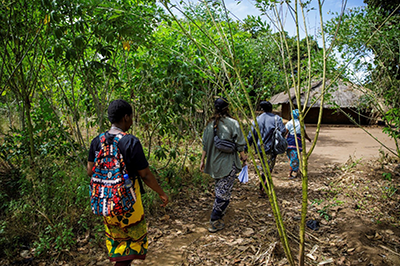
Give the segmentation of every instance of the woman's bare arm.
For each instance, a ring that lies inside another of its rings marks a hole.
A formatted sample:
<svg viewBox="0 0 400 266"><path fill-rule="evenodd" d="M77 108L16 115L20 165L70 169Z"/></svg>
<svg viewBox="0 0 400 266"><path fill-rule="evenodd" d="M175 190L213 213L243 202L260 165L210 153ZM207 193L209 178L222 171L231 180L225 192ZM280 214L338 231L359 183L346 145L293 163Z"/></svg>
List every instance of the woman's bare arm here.
<svg viewBox="0 0 400 266"><path fill-rule="evenodd" d="M164 207L168 204L169 200L168 197L161 187L158 183L154 175L150 170L148 166L147 168L138 171L139 174L145 184L158 194L163 203L161 206Z"/></svg>

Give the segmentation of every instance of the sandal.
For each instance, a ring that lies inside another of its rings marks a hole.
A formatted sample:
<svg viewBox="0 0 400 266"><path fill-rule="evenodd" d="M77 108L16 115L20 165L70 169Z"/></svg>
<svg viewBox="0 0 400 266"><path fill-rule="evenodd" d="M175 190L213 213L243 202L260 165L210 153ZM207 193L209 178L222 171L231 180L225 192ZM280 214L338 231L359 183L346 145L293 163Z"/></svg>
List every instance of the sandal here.
<svg viewBox="0 0 400 266"><path fill-rule="evenodd" d="M260 190L258 197L259 198L267 198L267 195L264 190Z"/></svg>

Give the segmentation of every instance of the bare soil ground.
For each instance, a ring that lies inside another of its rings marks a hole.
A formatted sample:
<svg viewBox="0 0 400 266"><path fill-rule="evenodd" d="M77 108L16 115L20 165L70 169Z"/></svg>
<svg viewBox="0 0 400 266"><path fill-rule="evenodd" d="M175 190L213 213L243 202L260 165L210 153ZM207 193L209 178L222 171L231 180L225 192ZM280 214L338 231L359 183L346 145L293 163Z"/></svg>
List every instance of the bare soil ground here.
<svg viewBox="0 0 400 266"><path fill-rule="evenodd" d="M378 151L381 146L359 128L324 126L321 130L318 144L310 160L309 171L309 208L307 220L318 220L320 227L317 231L306 227L306 265L400 265L400 170L396 168L400 162ZM213 234L207 231L208 222L213 200L213 183L204 191L194 194L185 187L163 212L147 217L149 228L149 252L145 261L135 261L133 265L241 265L288 265L281 245L268 199L258 199L258 178L254 173L254 166L250 165L250 181L245 184L237 183L234 188L232 200L225 218L226 229ZM272 175L283 218L285 223L293 255L297 259L299 236L300 212L302 197L302 184L300 179L288 180L288 160L285 155L279 155ZM95 247L79 243L77 249L70 252L75 261L63 261L56 265L109 265L104 248ZM373 127L368 129L386 145L394 149L394 145L387 136L381 133L381 128ZM306 128L310 138L314 136L315 128L310 126ZM43 261L39 265L54 265Z"/></svg>
<svg viewBox="0 0 400 266"><path fill-rule="evenodd" d="M336 163L343 164L347 162L350 156L357 159L371 160L380 158L379 150L387 151L383 145L395 150L395 144L393 140L389 138L386 134L382 133L382 127L375 126L367 127L366 129L369 133L357 127L351 126L327 126L323 125L321 128L316 147L311 156L310 163L310 169L317 169L320 165ZM308 126L307 131L311 138L313 138L315 134L316 128L315 126ZM378 139L381 143L374 140L374 138Z"/></svg>
<svg viewBox="0 0 400 266"><path fill-rule="evenodd" d="M379 150L381 146L359 128L351 127L322 127L318 144L310 160L309 173L309 211L307 220L317 220L321 226L318 230L306 229L306 265L313 265L400 265L400 211L399 174L395 168L399 162L381 154ZM233 194L232 202L225 218L226 228L214 234L208 233L207 228L213 198L211 185L208 193L197 195L182 194L159 218L149 217L149 234L151 241L148 257L144 262L135 263L135 265L288 265L281 247L272 211L268 200L258 198L258 180L252 168L250 182L246 184L236 184ZM293 256L297 257L299 237L299 220L301 204L301 180L288 180L288 161L286 156L280 155L273 174L275 188L291 244ZM367 129L384 144L394 149L393 142L376 127ZM308 127L309 134L312 138L316 128Z"/></svg>

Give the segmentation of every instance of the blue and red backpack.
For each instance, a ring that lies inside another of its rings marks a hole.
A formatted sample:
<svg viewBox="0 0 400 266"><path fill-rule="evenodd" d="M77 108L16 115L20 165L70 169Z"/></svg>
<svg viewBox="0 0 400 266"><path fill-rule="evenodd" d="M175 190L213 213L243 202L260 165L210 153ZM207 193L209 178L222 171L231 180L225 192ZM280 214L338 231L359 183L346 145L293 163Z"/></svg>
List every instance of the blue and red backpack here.
<svg viewBox="0 0 400 266"><path fill-rule="evenodd" d="M95 159L93 169L92 168L93 173L91 178L90 187L91 209L94 214L104 216L114 216L121 215L133 209L133 206L136 201L136 195L132 186L129 191L125 186L124 174L127 174L126 167L123 157L118 147L118 144L121 138L127 134L122 132L116 135L112 143L108 143L104 132L99 137L100 140L101 148Z"/></svg>

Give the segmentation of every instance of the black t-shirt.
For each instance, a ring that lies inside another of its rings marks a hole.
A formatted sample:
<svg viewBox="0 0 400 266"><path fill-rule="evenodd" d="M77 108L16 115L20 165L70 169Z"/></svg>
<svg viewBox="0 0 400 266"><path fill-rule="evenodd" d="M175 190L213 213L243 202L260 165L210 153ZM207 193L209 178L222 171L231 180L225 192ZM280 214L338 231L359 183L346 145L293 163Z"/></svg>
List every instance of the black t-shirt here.
<svg viewBox="0 0 400 266"><path fill-rule="evenodd" d="M125 161L127 171L130 177L134 178L138 176L138 171L147 168L149 165L147 160L144 154L142 146L138 138L132 135L128 134L121 138L118 144L118 147ZM92 140L90 147L88 159L89 162L93 162L101 149L101 145L99 135ZM116 134L109 134L108 131L105 134L106 140L111 144Z"/></svg>

